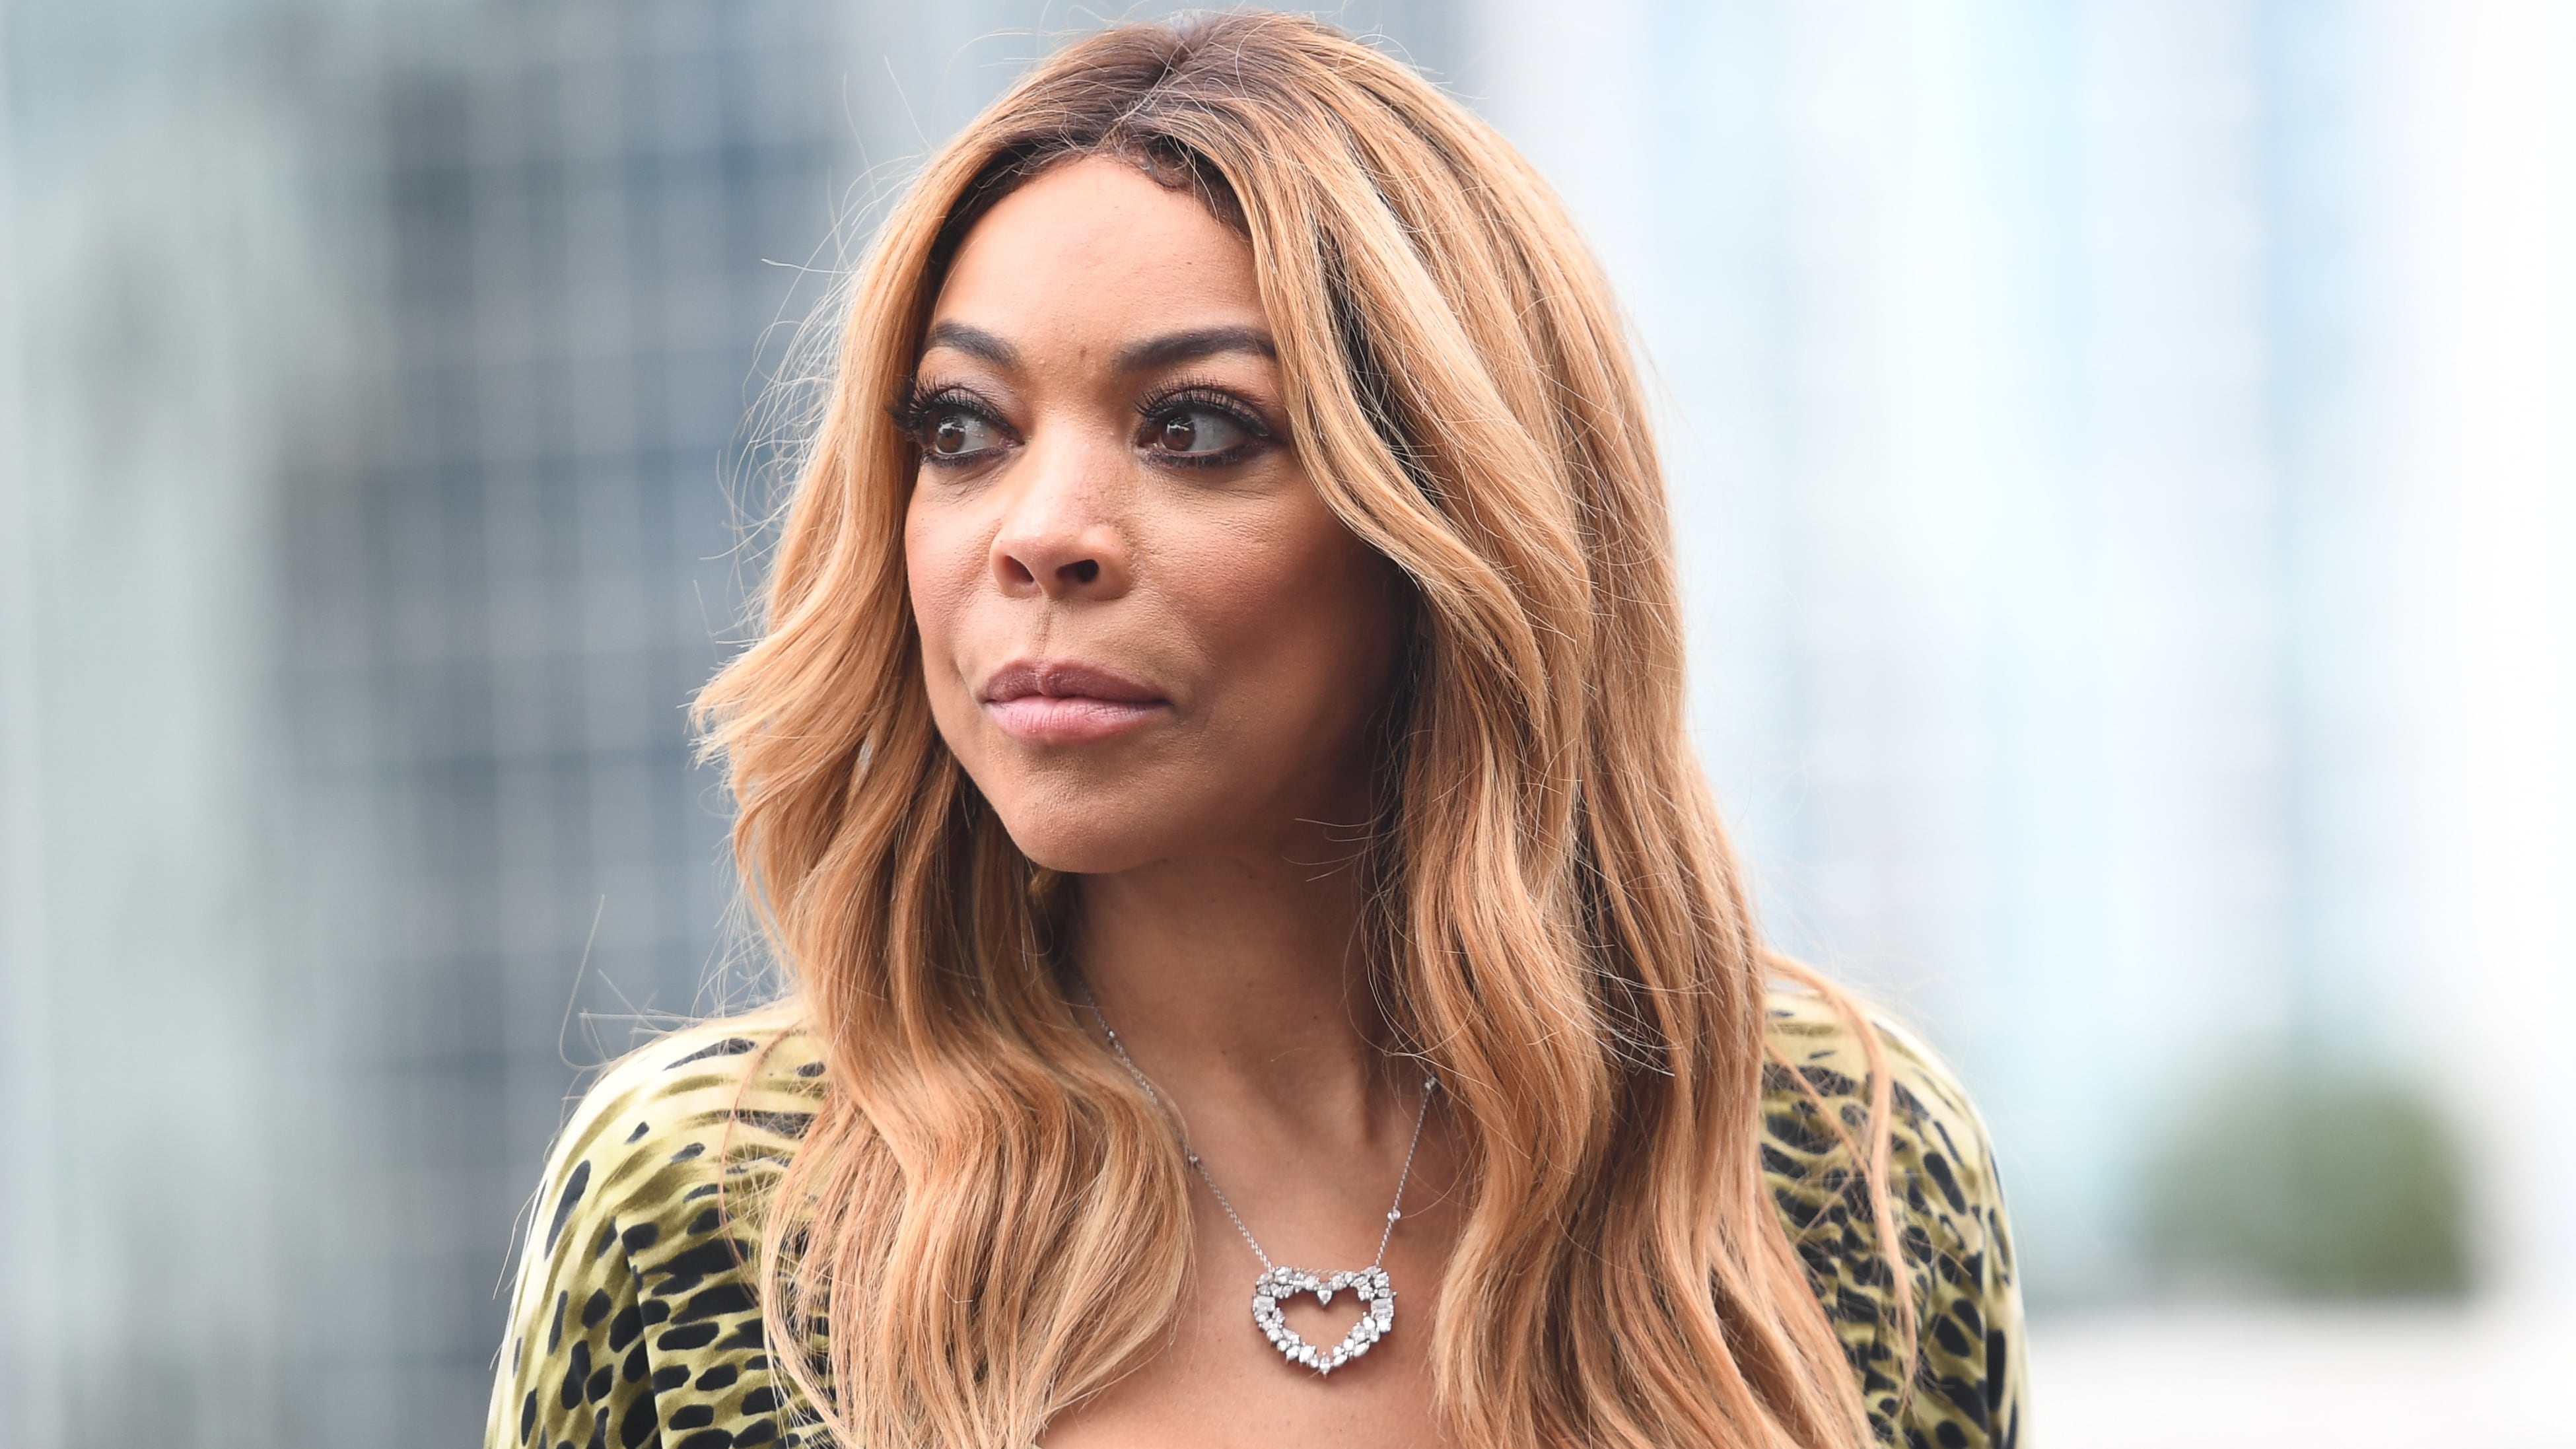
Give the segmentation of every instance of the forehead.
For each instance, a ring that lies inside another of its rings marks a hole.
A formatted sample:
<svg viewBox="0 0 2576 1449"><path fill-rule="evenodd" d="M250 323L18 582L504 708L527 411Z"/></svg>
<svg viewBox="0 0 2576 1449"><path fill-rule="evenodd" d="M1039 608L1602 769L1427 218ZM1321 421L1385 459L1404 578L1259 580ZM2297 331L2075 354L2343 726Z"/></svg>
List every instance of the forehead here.
<svg viewBox="0 0 2576 1449"><path fill-rule="evenodd" d="M956 256L932 314L933 322L958 321L995 333L1023 347L1070 346L1083 351L1178 328L1264 325L1250 245L1186 191L1167 189L1122 159L1086 158L1053 167L1008 195L972 228Z"/></svg>

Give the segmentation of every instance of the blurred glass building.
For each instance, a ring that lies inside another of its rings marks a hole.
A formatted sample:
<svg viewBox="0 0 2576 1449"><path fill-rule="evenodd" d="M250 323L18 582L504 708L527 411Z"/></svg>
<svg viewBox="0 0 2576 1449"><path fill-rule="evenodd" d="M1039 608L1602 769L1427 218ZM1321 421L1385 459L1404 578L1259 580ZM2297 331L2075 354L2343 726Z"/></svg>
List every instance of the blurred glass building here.
<svg viewBox="0 0 2576 1449"><path fill-rule="evenodd" d="M729 893L717 861L725 821L692 763L682 708L741 612L728 479L753 469L743 409L766 340L860 171L839 94L851 39L844 6L643 3L546 9L515 5L11 7L12 133L30 478L46 479L30 569L49 619L67 596L113 597L33 646L44 802L32 832L50 992L45 1050L57 1119L47 1239L68 1245L41 1320L55 1379L28 1386L70 1443L325 1442L458 1443L478 1431L505 1237L578 1065L624 1049L628 1025L701 1008Z"/></svg>
<svg viewBox="0 0 2576 1449"><path fill-rule="evenodd" d="M2328 1289L2235 1228L2382 1190L2285 1168L2313 1084L2397 1105L2324 1168L2383 1161L2460 1186L2481 1301L2547 1302L2576 1286L2576 1164L2552 1113L2555 1053L2524 1024L2576 1020L2575 774L2576 330L2576 23L2544 4L1992 0L1902 10L1765 0L1390 0L1336 11L1451 83L1555 180L1620 287L1659 390L1692 618L1701 742L1779 937L1871 989L1957 1057L1999 1137L2040 1320L2199 1292ZM795 345L911 164L1087 13L1036 4L666 0L5 0L0 18L0 1239L19 1246L0 1337L0 1445L455 1443L479 1431L514 1221L579 1076L656 1027L758 990L730 925L721 782L692 763L685 702L735 640L812 352Z"/></svg>

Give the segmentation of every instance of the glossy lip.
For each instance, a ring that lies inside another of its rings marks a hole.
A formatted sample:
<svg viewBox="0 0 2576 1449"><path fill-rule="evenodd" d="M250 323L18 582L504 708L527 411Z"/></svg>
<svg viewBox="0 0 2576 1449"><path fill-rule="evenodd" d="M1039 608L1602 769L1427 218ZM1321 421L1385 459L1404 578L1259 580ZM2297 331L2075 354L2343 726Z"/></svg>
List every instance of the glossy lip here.
<svg viewBox="0 0 2576 1449"><path fill-rule="evenodd" d="M1103 739L1135 729L1171 708L1169 701L1150 683L1106 667L1068 660L1014 660L992 673L977 695L998 728L1015 739L1038 744L1071 744Z"/></svg>

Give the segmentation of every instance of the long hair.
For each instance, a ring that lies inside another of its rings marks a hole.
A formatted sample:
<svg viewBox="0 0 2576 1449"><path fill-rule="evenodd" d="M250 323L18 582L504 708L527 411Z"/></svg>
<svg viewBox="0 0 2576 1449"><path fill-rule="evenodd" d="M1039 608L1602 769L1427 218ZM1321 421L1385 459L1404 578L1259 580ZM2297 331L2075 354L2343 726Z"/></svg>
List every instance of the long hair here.
<svg viewBox="0 0 2576 1449"><path fill-rule="evenodd" d="M775 548L762 637L714 678L698 705L732 771L740 874L829 1065L822 1107L764 1216L758 1269L775 1363L846 1445L1025 1446L1056 1411L1104 1388L1162 1337L1189 1271L1188 1170L1165 1117L1081 1029L1049 964L1064 889L1019 853L933 728L906 591L901 528L917 457L887 408L913 370L930 306L966 230L1013 186L1068 157L1113 156L1196 195L1248 240L1284 378L1292 442L1328 507L1411 583L1413 631L1371 852L1371 983L1399 1042L1438 1072L1463 1145L1463 1218L1430 1348L1438 1412L1464 1445L1848 1446L1869 1432L1850 1368L1765 1192L1758 1161L1766 978L1793 967L1766 953L1684 730L1683 640L1662 483L1639 387L1606 284L1548 187L1493 131L1406 68L1321 24L1271 13L1098 32L1041 63L928 163L858 274L834 382ZM1885 1070L1860 1167L1887 1252Z"/></svg>

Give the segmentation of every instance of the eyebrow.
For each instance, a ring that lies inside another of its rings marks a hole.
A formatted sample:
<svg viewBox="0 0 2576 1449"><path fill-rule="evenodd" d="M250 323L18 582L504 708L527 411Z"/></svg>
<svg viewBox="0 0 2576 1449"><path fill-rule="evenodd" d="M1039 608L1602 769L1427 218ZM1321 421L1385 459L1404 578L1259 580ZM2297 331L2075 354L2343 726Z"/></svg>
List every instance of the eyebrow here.
<svg viewBox="0 0 2576 1449"><path fill-rule="evenodd" d="M961 352L1006 369L1017 369L1020 360L1017 350L997 335L969 324L945 320L931 327L924 337L923 351L944 347Z"/></svg>
<svg viewBox="0 0 2576 1449"><path fill-rule="evenodd" d="M1141 372L1224 353L1239 352L1275 359L1278 353L1270 337L1260 329L1242 326L1221 326L1172 333L1127 345L1114 356L1113 365L1120 372ZM1017 349L998 335L968 323L943 321L930 328L924 338L923 351L946 347L1006 369L1017 369L1022 363Z"/></svg>
<svg viewBox="0 0 2576 1449"><path fill-rule="evenodd" d="M1276 360L1277 351L1270 337L1259 329L1241 326L1222 326L1174 333L1138 342L1121 349L1113 361L1116 369L1123 372L1145 371L1219 354L1234 352L1248 353Z"/></svg>

